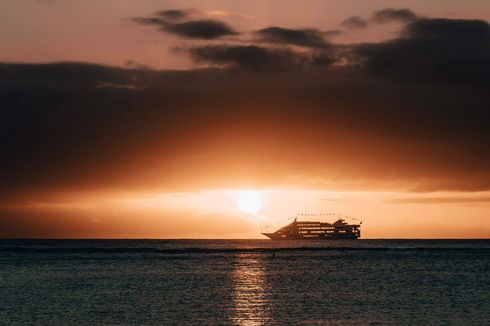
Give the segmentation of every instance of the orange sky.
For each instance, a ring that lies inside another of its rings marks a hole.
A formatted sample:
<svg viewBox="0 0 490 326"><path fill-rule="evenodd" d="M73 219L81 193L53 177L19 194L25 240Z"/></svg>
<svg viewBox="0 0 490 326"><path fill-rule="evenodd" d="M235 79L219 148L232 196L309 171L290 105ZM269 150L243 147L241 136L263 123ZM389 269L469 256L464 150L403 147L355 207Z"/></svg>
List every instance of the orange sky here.
<svg viewBox="0 0 490 326"><path fill-rule="evenodd" d="M268 226L272 231L287 222L287 218L299 213L335 212L339 215L316 218L322 220L329 221L338 217L352 216L363 220L362 229L364 238L487 238L490 230L488 225L489 193L439 193L430 195L402 194L395 192L338 192L295 189L276 189L259 191L263 201L261 210L256 215L241 211L236 206L240 191L224 189L203 190L205 191L153 194L111 194L107 196L100 194L77 196L75 200L66 200L58 202L31 202L23 205L16 211L15 204L3 210L4 214L12 216L11 223L32 219L28 226L19 224L16 228L3 220L3 230L7 229L15 236L39 237L110 238L116 237L133 238L260 238L259 231ZM3 236L12 236L4 231Z"/></svg>
<svg viewBox="0 0 490 326"><path fill-rule="evenodd" d="M462 7L460 1L312 1L307 4L299 1L103 1L92 2L72 1L20 1L0 3L0 97L3 101L0 150L4 159L0 166L0 237L65 238L261 238L261 227L279 222L278 226L297 213L331 212L363 219L362 238L490 238L490 134L488 130L488 52L490 9L488 1L474 1ZM253 214L239 209L237 202L242 190L256 191L261 201L261 209ZM165 16L170 9L177 10L182 17ZM354 16L359 25L347 23Z"/></svg>

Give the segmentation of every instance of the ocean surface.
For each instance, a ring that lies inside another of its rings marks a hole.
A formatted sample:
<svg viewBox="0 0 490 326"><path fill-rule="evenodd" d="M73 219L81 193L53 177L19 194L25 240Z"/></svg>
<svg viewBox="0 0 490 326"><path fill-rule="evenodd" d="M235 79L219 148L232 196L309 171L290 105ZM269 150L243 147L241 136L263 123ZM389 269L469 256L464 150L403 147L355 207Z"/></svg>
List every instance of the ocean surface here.
<svg viewBox="0 0 490 326"><path fill-rule="evenodd" d="M119 324L146 325L294 325L298 324L313 325L490 325L490 240L385 240L278 242L267 240L0 240L0 325L115 325Z"/></svg>

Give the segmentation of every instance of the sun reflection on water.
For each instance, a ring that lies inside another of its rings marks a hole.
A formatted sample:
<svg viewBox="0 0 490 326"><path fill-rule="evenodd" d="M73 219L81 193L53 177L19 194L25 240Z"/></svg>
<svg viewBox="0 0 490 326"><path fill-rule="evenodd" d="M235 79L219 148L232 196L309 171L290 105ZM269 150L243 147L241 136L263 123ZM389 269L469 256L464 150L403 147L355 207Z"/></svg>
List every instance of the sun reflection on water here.
<svg viewBox="0 0 490 326"><path fill-rule="evenodd" d="M233 308L234 312L233 319L234 324L243 325L264 325L271 321L270 310L270 306L266 291L266 273L263 258L250 254L242 254L237 256L237 260L235 263L235 269L233 273Z"/></svg>

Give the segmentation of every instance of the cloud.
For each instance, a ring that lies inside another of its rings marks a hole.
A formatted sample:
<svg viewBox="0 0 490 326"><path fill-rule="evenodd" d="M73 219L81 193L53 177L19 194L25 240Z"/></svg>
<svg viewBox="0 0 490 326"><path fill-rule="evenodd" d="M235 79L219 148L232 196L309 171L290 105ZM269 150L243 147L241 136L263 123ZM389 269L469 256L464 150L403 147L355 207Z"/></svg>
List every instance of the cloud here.
<svg viewBox="0 0 490 326"><path fill-rule="evenodd" d="M365 28L368 26L368 22L362 18L358 16L352 16L348 18L347 18L341 22L341 25L347 28L352 29L360 29Z"/></svg>
<svg viewBox="0 0 490 326"><path fill-rule="evenodd" d="M371 22L382 24L392 22L401 22L405 23L412 22L418 19L419 16L409 9L404 9L386 8L381 10L374 12L369 20ZM359 16L351 16L342 21L340 25L344 27L352 30L363 29L368 27L369 23L367 20Z"/></svg>
<svg viewBox="0 0 490 326"><path fill-rule="evenodd" d="M173 9L171 10L165 10L159 11L155 14L163 19L170 20L182 20L187 19L198 13L196 10L189 9L185 10L179 9Z"/></svg>
<svg viewBox="0 0 490 326"><path fill-rule="evenodd" d="M260 41L272 43L285 45L286 44L302 46L316 48L327 48L331 46L324 40L323 33L318 30L314 29L291 29L279 27L268 27L254 32L260 37Z"/></svg>
<svg viewBox="0 0 490 326"><path fill-rule="evenodd" d="M417 14L415 14L412 10L408 9L402 9L386 8L381 10L377 11L372 15L371 20L376 23L386 23L395 21L404 23L411 22L419 18Z"/></svg>
<svg viewBox="0 0 490 326"><path fill-rule="evenodd" d="M49 198L58 194L99 190L141 189L148 191L163 189L181 189L187 191L206 188L231 188L285 186L330 189L349 189L486 190L490 189L490 134L487 126L490 97L486 88L447 83L411 81L395 82L377 73L354 66L328 66L322 69L313 69L309 58L296 58L290 50L253 47L209 46L196 52L201 58L241 69L202 69L187 71L163 71L133 68L129 69L82 63L27 64L0 64L0 152L2 159L0 163L0 202ZM282 69L304 65L310 63L310 69Z"/></svg>
<svg viewBox="0 0 490 326"><path fill-rule="evenodd" d="M470 42L478 42L478 46L481 43L486 42L490 36L490 26L487 21L474 19L458 19L438 18L426 19L428 18L415 21L407 26L404 32L408 37L419 38L423 38L433 40L446 39L446 38L458 41L466 39Z"/></svg>
<svg viewBox="0 0 490 326"><path fill-rule="evenodd" d="M153 25L159 27L164 30L171 24L166 20L163 20L159 18L153 17L134 17L130 19L136 23L143 25Z"/></svg>
<svg viewBox="0 0 490 326"><path fill-rule="evenodd" d="M331 30L323 32L323 34L327 39L342 35L344 32L340 30Z"/></svg>
<svg viewBox="0 0 490 326"><path fill-rule="evenodd" d="M322 52L303 53L297 52L287 48L270 48L253 45L206 45L208 46L194 47L188 50L191 56L196 62L205 62L253 71L278 71L293 70L310 66L327 66L334 61Z"/></svg>
<svg viewBox="0 0 490 326"><path fill-rule="evenodd" d="M225 36L237 35L238 33L232 29L229 25L221 21L210 19L189 19L200 13L193 10L166 10L158 12L155 17L133 17L132 20L139 24L157 26L161 30L171 34L177 35L185 38L196 39L202 39L206 40L215 39Z"/></svg>
<svg viewBox="0 0 490 326"><path fill-rule="evenodd" d="M488 127L490 95L488 89L490 72L489 23L479 20L437 19L420 18L406 24L398 37L380 43L344 45L330 44L331 48L319 48L304 30L277 28L269 35L275 42L285 38L292 45L307 44L303 48L249 43L192 45L183 49L198 63L206 64L205 68L183 71L159 71L131 63L124 68L76 62L41 64L0 63L0 181L0 202L41 198L67 192L80 192L98 189L181 189L287 186L328 189L405 189L421 191L450 190L490 190L490 133ZM156 17L147 23L159 25L162 19ZM349 55L337 62L341 51Z"/></svg>
<svg viewBox="0 0 490 326"><path fill-rule="evenodd" d="M480 20L448 19L424 19L416 20L406 25L402 33L401 37L381 43L367 44L362 44L355 47L354 52L368 69L375 73L403 80L446 81L465 83L481 83L486 84L490 83L490 30L490 26L486 21Z"/></svg>
<svg viewBox="0 0 490 326"><path fill-rule="evenodd" d="M228 25L223 22L214 20L197 20L195 21L190 21L177 24L169 25L165 30L168 32L185 37L191 38L204 39L213 39L218 38L224 36L234 35L238 34Z"/></svg>

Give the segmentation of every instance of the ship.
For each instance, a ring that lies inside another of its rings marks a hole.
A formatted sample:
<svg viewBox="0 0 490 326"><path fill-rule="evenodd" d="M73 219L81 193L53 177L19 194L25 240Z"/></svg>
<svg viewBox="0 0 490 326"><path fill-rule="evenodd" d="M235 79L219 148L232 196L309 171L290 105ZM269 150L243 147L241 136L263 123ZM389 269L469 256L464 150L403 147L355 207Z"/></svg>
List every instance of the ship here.
<svg viewBox="0 0 490 326"><path fill-rule="evenodd" d="M333 223L318 222L312 221L299 221L295 217L293 222L272 233L260 233L274 240L314 240L347 239L352 240L360 238L361 234L360 229L362 222L358 224L348 224L344 219L340 218Z"/></svg>

